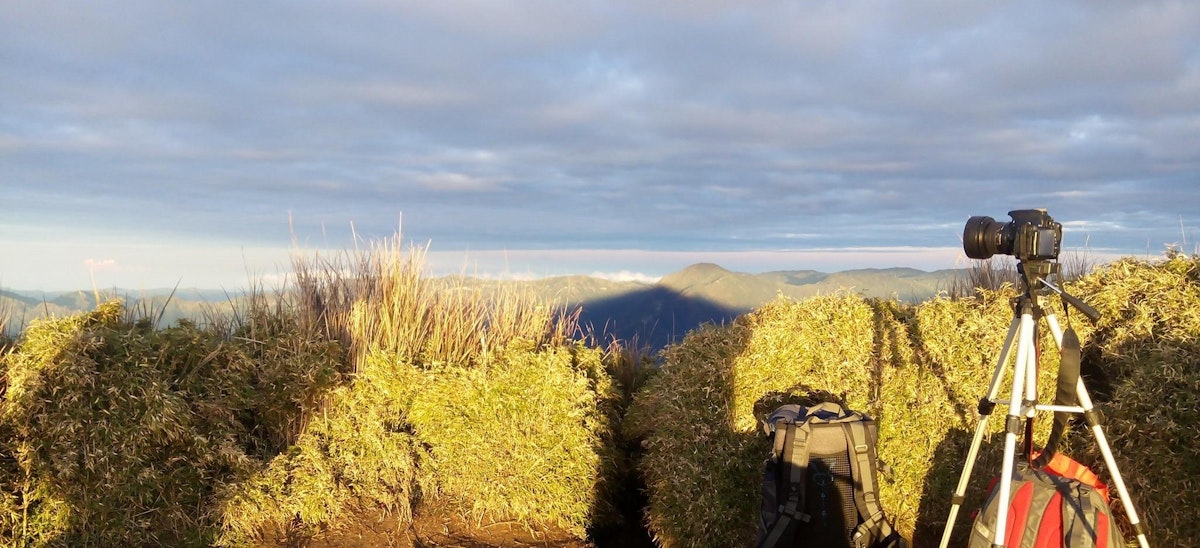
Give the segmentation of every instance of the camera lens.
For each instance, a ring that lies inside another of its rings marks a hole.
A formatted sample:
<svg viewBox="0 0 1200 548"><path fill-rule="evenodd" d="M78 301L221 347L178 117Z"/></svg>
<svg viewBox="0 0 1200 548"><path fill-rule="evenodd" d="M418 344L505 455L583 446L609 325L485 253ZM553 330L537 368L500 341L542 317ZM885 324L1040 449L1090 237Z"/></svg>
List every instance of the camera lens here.
<svg viewBox="0 0 1200 548"><path fill-rule="evenodd" d="M992 217L984 216L971 216L965 225L963 235L963 245L966 255L973 259L988 259L998 252L1005 253L1002 249L1003 245L1003 230L1006 224L995 221Z"/></svg>

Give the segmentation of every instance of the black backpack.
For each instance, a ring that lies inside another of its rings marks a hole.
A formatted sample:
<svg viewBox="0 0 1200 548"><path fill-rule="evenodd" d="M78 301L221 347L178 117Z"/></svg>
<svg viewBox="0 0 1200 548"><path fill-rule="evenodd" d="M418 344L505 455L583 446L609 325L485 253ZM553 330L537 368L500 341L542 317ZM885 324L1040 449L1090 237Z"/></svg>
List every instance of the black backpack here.
<svg viewBox="0 0 1200 548"><path fill-rule="evenodd" d="M845 410L838 404L827 402L811 407L784 405L775 410L764 423L763 429L773 442L773 450L765 465L762 489L763 498L757 547L764 548L800 546L870 548L907 548L907 543L891 526L880 507L877 488L876 424L871 418L856 412Z"/></svg>

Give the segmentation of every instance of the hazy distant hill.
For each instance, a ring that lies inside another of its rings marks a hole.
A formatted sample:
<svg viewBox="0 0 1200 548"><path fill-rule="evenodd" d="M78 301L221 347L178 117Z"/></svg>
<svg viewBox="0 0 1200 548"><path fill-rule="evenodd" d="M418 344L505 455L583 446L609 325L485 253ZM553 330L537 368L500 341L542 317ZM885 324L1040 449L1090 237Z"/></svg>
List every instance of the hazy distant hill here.
<svg viewBox="0 0 1200 548"><path fill-rule="evenodd" d="M623 295L648 286L644 283L627 281L614 281L606 279L581 275L551 277L532 280L501 281L458 276L445 277L439 280L451 286L463 286L480 288L486 293L512 290L526 292L540 300L563 304L578 303Z"/></svg>
<svg viewBox="0 0 1200 548"><path fill-rule="evenodd" d="M844 290L871 297L894 298L908 302L919 302L947 289L962 270L922 271L908 268L866 269L827 273L809 270L779 271L756 274L734 272L710 263L699 263L670 274L653 283L610 280L586 276L565 276L523 281L499 281L455 276L436 279L448 285L481 288L484 292L516 289L530 292L534 297L572 309L582 306L581 321L594 335L630 340L636 336L639 343L658 348L681 339L689 331L706 322L725 322L780 296L798 299ZM215 309L228 311L230 299L238 297L219 290L175 290L165 289L144 291L116 290L105 293L122 295L127 303L134 303L163 316L163 326L183 317L199 318ZM9 330L42 315L64 315L96 306L92 291L47 293L0 291L0 318L8 317Z"/></svg>
<svg viewBox="0 0 1200 548"><path fill-rule="evenodd" d="M22 326L30 320L46 316L62 316L70 313L74 310L60 304L35 298L20 292L0 290L0 325L6 332L13 333L21 330Z"/></svg>
<svg viewBox="0 0 1200 548"><path fill-rule="evenodd" d="M173 324L182 318L198 319L209 317L215 313L227 313L231 308L230 301L241 296L218 290L179 289L139 290L110 289L100 291L100 300L119 298L132 310L146 316L161 317L159 325L164 327ZM86 310L92 310L96 305L96 294L92 291L60 291L56 292L0 290L0 324L10 333L19 331L31 321L44 317L60 317Z"/></svg>

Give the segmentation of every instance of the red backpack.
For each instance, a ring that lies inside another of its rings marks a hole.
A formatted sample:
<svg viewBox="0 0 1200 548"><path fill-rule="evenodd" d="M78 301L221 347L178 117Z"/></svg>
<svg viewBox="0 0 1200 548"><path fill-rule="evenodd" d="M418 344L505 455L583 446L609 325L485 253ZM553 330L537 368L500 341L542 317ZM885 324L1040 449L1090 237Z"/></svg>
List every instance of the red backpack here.
<svg viewBox="0 0 1200 548"><path fill-rule="evenodd" d="M1005 546L1016 548L1051 548L1072 547L1121 548L1125 544L1113 520L1109 505L1108 489L1089 468L1062 454L1056 454L1043 469L1035 469L1025 462L1018 462L1014 468L1010 489L1010 500L1004 539ZM995 536L998 502L998 481L993 481L990 495L975 520L968 547L992 548Z"/></svg>

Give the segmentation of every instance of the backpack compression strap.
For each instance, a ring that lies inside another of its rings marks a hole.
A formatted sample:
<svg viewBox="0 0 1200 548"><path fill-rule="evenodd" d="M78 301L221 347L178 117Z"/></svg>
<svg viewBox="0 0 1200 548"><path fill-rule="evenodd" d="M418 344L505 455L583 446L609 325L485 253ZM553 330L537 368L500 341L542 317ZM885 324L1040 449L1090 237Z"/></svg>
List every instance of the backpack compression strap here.
<svg viewBox="0 0 1200 548"><path fill-rule="evenodd" d="M799 424L788 421L784 436L780 436L777 429L775 439L775 454L780 455L781 461L789 471L787 481L787 501L780 510L778 518L760 546L762 548L776 547L782 539L789 535L796 522L808 522L812 517L803 513L805 501L805 481L809 461L808 438L812 429L807 423Z"/></svg>

